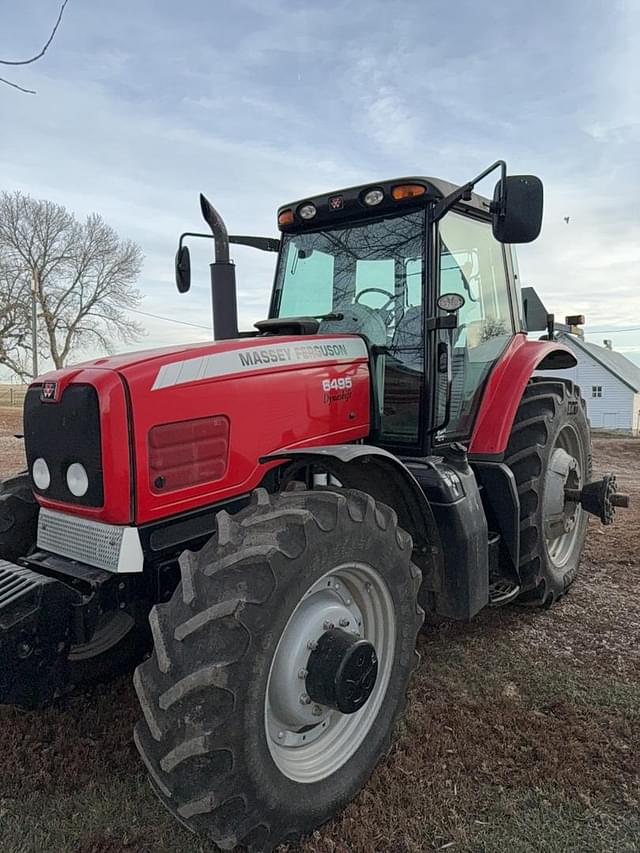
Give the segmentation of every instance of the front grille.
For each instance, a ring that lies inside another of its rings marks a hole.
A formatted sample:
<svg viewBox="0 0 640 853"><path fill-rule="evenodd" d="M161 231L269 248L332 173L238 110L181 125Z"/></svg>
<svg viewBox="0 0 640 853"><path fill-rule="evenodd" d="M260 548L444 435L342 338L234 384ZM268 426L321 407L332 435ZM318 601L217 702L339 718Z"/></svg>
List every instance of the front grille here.
<svg viewBox="0 0 640 853"><path fill-rule="evenodd" d="M47 510L42 508L39 513L37 547L55 554L113 572L118 571L125 527L101 523Z"/></svg>
<svg viewBox="0 0 640 853"><path fill-rule="evenodd" d="M58 402L45 401L41 399L41 385L30 387L25 398L24 419L25 447L30 472L36 458L42 457L47 463L51 478L50 486L45 490L40 490L32 484L36 492L49 499L92 507L101 507L104 502L99 403L96 389L87 384L71 384L65 390ZM88 492L82 497L74 496L67 487L66 470L72 462L80 462L87 471L89 484Z"/></svg>

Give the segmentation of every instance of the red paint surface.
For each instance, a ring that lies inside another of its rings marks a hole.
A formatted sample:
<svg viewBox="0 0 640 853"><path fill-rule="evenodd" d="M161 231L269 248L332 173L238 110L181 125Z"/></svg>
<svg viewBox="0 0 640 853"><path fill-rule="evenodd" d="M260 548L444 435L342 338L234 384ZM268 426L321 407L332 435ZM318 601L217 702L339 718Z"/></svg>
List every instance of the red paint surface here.
<svg viewBox="0 0 640 853"><path fill-rule="evenodd" d="M370 380L367 357L345 362L283 364L151 390L162 365L215 353L263 346L267 343L294 344L314 343L314 339L296 336L211 343L107 358L82 366L53 372L37 380L57 380L59 396L71 381L94 385L99 397L105 502L103 507L96 509L37 498L43 506L107 522L141 524L201 508L252 491L275 463L260 465L259 458L282 449L353 442L369 434ZM221 479L182 488L152 489L149 461L149 433L152 427L213 416L228 417L230 450L227 468ZM528 341L525 336L516 334L491 373L477 417L470 447L472 454L500 454L506 449L514 418L528 380L542 360L552 352L571 351L554 342ZM350 378L350 392L328 402L322 380ZM133 448L135 508L131 505L130 441ZM131 398L132 420L128 420L126 391ZM323 336L340 342L344 336Z"/></svg>
<svg viewBox="0 0 640 853"><path fill-rule="evenodd" d="M59 370L47 375L47 379L53 379L58 382L57 397L61 397L64 390L70 383L88 384L95 387L98 397L100 409L102 457L104 489L104 503L102 508L92 508L50 500L39 494L35 496L41 505L59 511L70 511L80 516L112 523L129 523L132 519L132 509L130 503L130 475L129 442L125 389L123 380L117 372L91 368L81 369L74 368L67 370ZM73 432L69 436L69 446L73 447ZM81 430L86 426L78 422L74 427ZM52 406L57 403L45 403Z"/></svg>
<svg viewBox="0 0 640 853"><path fill-rule="evenodd" d="M105 492L105 506L99 510L38 499L42 505L109 522L141 524L203 507L252 491L274 464L260 465L259 457L287 448L346 443L365 437L369 434L370 382L367 356L347 362L329 361L319 363L283 364L151 390L162 365L210 354L275 344L313 344L315 339L295 336L210 343L101 359L82 369L57 370L37 380L53 379L65 385L71 380L95 385L100 401ZM223 479L184 488L159 491L150 487L148 432L155 426L219 415L230 419L230 454ZM129 439L125 400L125 385L130 393L132 414L131 431L134 453L136 508L133 518L129 497L130 472L128 454ZM325 379L350 378L352 388L329 402L322 384ZM346 336L322 336L340 342Z"/></svg>
<svg viewBox="0 0 640 853"><path fill-rule="evenodd" d="M515 416L527 383L540 363L553 352L566 352L573 355L567 347L552 341L529 341L524 334L518 334L512 340L491 373L480 405L469 449L472 454L500 454L506 450Z"/></svg>

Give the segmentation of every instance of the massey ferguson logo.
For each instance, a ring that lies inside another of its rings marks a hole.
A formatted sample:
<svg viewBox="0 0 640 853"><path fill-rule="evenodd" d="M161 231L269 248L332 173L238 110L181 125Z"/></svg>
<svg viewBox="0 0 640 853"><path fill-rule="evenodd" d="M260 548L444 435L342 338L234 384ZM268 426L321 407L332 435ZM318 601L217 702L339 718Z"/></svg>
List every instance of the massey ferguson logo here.
<svg viewBox="0 0 640 853"><path fill-rule="evenodd" d="M57 383L52 381L48 381L43 384L41 394L41 401L55 401L56 397Z"/></svg>
<svg viewBox="0 0 640 853"><path fill-rule="evenodd" d="M339 195L337 196L333 196L328 199L329 206L331 210L339 210L343 208L344 202L343 196Z"/></svg>

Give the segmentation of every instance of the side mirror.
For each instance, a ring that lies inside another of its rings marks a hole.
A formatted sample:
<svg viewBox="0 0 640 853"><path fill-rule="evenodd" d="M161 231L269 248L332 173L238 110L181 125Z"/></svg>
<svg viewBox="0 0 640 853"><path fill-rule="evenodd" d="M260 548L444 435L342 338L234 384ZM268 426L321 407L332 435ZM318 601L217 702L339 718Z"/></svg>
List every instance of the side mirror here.
<svg viewBox="0 0 640 853"><path fill-rule="evenodd" d="M176 253L175 262L175 276L177 288L180 293L185 293L189 291L191 282L190 271L190 255L188 246L181 246Z"/></svg>
<svg viewBox="0 0 640 853"><path fill-rule="evenodd" d="M537 238L541 230L543 209L543 186L540 179L531 175L516 175L503 178L496 184L492 209L492 226L494 238L503 243L514 244L531 242Z"/></svg>

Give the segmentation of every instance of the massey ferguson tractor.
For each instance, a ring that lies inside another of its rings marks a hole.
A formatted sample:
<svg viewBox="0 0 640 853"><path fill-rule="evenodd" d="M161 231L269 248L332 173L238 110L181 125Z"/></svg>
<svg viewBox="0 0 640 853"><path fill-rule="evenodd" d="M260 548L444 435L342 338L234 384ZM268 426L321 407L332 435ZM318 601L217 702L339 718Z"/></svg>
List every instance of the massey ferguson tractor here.
<svg viewBox="0 0 640 853"><path fill-rule="evenodd" d="M278 209L279 239L229 236L217 211L201 196L202 212L212 234L182 234L176 260L177 287L189 290L190 266L187 236L213 239L211 275L215 341L104 358L49 373L31 383L25 401L24 432L28 470L0 488L0 702L38 709L73 687L132 667L142 715L133 735L159 798L184 824L228 850L237 844L259 852L296 839L328 820L357 794L389 746L416 660L416 636L426 615L467 621L485 607L516 603L545 608L565 594L576 576L590 512L610 524L616 506L626 505L612 475L591 483L591 449L585 406L576 385L553 374L576 363L573 354L550 334L539 340L527 340L513 244L535 240L542 221L542 184L534 176L508 176L502 160L462 187L422 176L378 182L303 199ZM252 331L238 331L232 243L278 253L269 316ZM496 169L501 171L492 201L474 193L475 184Z"/></svg>

